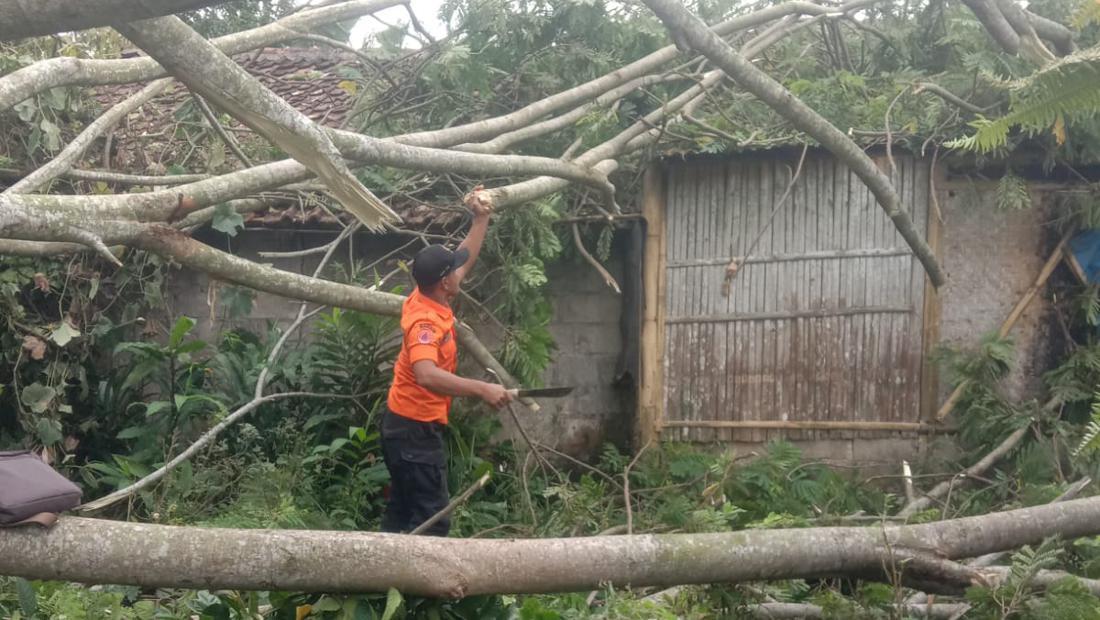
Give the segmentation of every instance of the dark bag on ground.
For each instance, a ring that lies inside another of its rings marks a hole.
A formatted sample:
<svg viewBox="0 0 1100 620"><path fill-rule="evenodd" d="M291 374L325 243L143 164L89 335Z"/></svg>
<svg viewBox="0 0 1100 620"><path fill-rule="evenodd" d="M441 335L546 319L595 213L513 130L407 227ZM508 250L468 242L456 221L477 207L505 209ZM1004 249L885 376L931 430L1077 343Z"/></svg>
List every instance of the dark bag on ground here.
<svg viewBox="0 0 1100 620"><path fill-rule="evenodd" d="M80 505L82 492L76 485L56 471L31 452L0 452L0 528L33 523L48 527L56 521L59 514Z"/></svg>

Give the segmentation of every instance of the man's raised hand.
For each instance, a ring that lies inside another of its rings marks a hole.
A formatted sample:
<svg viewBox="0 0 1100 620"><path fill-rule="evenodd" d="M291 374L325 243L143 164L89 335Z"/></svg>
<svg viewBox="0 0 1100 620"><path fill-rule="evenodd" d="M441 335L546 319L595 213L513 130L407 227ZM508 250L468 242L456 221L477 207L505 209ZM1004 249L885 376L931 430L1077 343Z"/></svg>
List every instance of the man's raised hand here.
<svg viewBox="0 0 1100 620"><path fill-rule="evenodd" d="M492 198L491 194L484 190L484 186L479 184L464 197L464 202L469 209L477 216L482 217L490 215L493 209Z"/></svg>

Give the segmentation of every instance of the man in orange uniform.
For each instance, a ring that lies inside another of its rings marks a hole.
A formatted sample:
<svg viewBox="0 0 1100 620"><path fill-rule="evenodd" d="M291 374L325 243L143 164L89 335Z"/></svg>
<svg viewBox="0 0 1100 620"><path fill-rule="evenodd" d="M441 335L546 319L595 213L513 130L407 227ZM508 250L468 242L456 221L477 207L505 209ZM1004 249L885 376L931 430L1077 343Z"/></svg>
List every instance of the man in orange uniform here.
<svg viewBox="0 0 1100 620"><path fill-rule="evenodd" d="M444 508L449 502L443 434L452 397L476 397L499 409L511 400L511 395L503 386L456 376L457 348L455 340L454 317L450 304L459 292L461 283L476 261L488 227L492 205L490 199L479 186L464 199L474 215L469 233L455 252L437 244L424 248L414 258L412 273L418 287L404 302L401 319L403 344L394 368L394 376L382 422L383 455L391 477L390 495L382 526L384 532L409 532ZM450 526L449 518L443 518L424 533L446 537Z"/></svg>

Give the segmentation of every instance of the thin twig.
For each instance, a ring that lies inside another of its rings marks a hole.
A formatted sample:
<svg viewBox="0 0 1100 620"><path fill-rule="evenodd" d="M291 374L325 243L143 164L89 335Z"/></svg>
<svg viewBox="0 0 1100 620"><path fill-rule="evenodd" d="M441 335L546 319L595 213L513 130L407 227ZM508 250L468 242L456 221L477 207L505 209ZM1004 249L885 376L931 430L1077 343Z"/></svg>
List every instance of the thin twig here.
<svg viewBox="0 0 1100 620"><path fill-rule="evenodd" d="M437 42L435 38L426 30L418 19L413 10L412 10L411 2L404 5L410 19L410 22L414 29L424 37L430 44L435 45Z"/></svg>
<svg viewBox="0 0 1100 620"><path fill-rule="evenodd" d="M544 471L544 475L546 475L546 469L553 471L560 477L560 472L549 463L542 455L526 431L525 427L521 422L513 404L509 402L505 405L517 429L527 445ZM486 368L486 371L492 375L502 386L507 387L504 383L499 375L491 368Z"/></svg>
<svg viewBox="0 0 1100 620"><path fill-rule="evenodd" d="M910 88L908 85L896 95L887 108L884 116L886 148L886 153L889 169L890 176L893 177L896 173L896 165L893 157L892 146L893 139L892 130L890 124L890 117L893 107Z"/></svg>
<svg viewBox="0 0 1100 620"><path fill-rule="evenodd" d="M533 451L528 451L524 458L521 468L521 480L523 487L524 495L530 514L532 522L532 528L537 529L538 525L537 515L534 509L533 502L529 489L528 476L528 466L532 457Z"/></svg>
<svg viewBox="0 0 1100 620"><path fill-rule="evenodd" d="M623 475L623 493L626 510L626 532L628 536L633 535L633 521L632 502L630 494L630 484L629 477L630 471L649 447L652 442L652 437L639 451L625 468Z"/></svg>
<svg viewBox="0 0 1100 620"><path fill-rule="evenodd" d="M984 107L978 106L961 98L940 85L929 82L919 82L914 89L914 93L919 94L923 92L928 92L936 95L942 99L960 108L976 114L981 114L987 112L997 104Z"/></svg>
<svg viewBox="0 0 1100 620"><path fill-rule="evenodd" d="M783 194L775 204L767 220L757 233L744 254L746 257L750 256L764 233L770 226L779 209L785 204L800 176L807 153L809 144L805 143L799 161ZM736 259L728 264L726 268L723 285L723 295L728 297L730 293L731 283L738 273L739 267Z"/></svg>
<svg viewBox="0 0 1100 620"><path fill-rule="evenodd" d="M622 485L619 481L605 472L571 456L539 442L535 442L536 447L551 453L572 463L595 474L621 489Z"/></svg>
<svg viewBox="0 0 1100 620"><path fill-rule="evenodd" d="M226 131L204 98L197 94L192 95L198 107L208 123L221 140L247 168L251 168L255 166L243 151L240 145L234 137Z"/></svg>
<svg viewBox="0 0 1100 620"><path fill-rule="evenodd" d="M584 245L579 232L579 227L577 223L573 223L572 228L573 236L576 247L578 251L582 256L601 276L604 280L605 284L611 288L617 294L621 294L621 288L613 276L588 251Z"/></svg>
<svg viewBox="0 0 1100 620"><path fill-rule="evenodd" d="M452 513L462 504L468 500L471 496L486 485L490 478L491 472L486 472L473 484L469 487L461 494L455 498L444 508L418 526L409 533L412 535L419 535L438 522Z"/></svg>

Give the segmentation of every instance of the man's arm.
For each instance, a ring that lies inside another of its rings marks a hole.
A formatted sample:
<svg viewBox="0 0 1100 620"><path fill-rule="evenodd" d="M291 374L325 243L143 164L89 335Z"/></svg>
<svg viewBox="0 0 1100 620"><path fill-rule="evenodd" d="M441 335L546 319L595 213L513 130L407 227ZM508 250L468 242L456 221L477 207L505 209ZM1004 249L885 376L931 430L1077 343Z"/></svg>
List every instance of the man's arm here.
<svg viewBox="0 0 1100 620"><path fill-rule="evenodd" d="M465 397L476 397L495 407L500 408L512 400L511 393L505 388L499 385L461 377L440 368L432 360L422 360L414 363L413 368L417 384L422 387L432 392L448 396Z"/></svg>
<svg viewBox="0 0 1100 620"><path fill-rule="evenodd" d="M470 208L474 215L470 230L459 247L469 250L469 258L463 266L456 269L457 276L461 282L472 269L480 253L488 228L492 206L491 199L487 193L483 191L483 186L479 185L465 197L465 204Z"/></svg>

